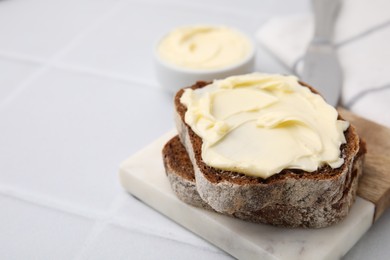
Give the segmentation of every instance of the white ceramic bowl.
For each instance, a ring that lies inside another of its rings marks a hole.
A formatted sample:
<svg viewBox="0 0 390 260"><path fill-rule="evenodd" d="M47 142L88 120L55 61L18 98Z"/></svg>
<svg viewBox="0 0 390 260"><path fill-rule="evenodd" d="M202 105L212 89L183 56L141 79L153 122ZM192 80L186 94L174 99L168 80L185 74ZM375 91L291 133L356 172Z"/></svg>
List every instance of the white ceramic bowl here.
<svg viewBox="0 0 390 260"><path fill-rule="evenodd" d="M157 79L161 86L161 87L170 92L173 93L184 87L190 86L199 81L211 81L215 79L221 79L230 76L244 74L253 72L254 68L256 50L253 40L246 36L250 42L251 48L249 55L244 59L238 63L217 69L190 69L176 66L162 59L159 55L157 50L160 42L163 38L157 43L154 49L155 70Z"/></svg>

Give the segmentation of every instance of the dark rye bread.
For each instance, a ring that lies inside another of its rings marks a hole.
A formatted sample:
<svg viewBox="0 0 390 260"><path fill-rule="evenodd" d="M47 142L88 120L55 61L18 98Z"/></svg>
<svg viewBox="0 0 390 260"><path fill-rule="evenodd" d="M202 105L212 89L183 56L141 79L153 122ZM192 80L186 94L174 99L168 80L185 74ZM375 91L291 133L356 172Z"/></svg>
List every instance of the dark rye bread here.
<svg viewBox="0 0 390 260"><path fill-rule="evenodd" d="M201 198L215 210L224 214L235 216L242 219L258 222L291 227L305 227L316 228L325 227L338 222L346 216L354 200L357 188L358 179L361 174L365 150L365 146L361 143L353 126L349 127L345 132L347 143L341 146L341 156L345 159L344 163L340 168L334 169L326 165L314 172L305 172L301 170L292 170L286 169L266 179L248 176L240 173L216 169L205 164L201 157L202 139L194 133L184 120L186 108L179 100L185 89L181 89L175 97L176 123L180 138L194 167L197 190ZM210 83L204 82L198 82L190 88L195 89L203 87ZM300 82L301 86L308 87L312 92L317 93L312 87Z"/></svg>
<svg viewBox="0 0 390 260"><path fill-rule="evenodd" d="M184 147L180 141L177 135L167 142L162 151L163 161L166 173L172 189L175 193L178 198L188 204L198 207L211 210L213 209L210 206L202 200L197 191L195 183L195 176L193 166Z"/></svg>
<svg viewBox="0 0 390 260"><path fill-rule="evenodd" d="M187 153L178 136L176 136L167 142L162 151L163 159L165 170L172 188L178 198L190 205L209 210L213 210L208 204L204 202L197 191L193 166ZM270 210L266 207L263 211L270 211L266 214L273 218L277 217L269 214L273 213L282 214L286 217L293 217L301 213L282 206L278 206L276 210ZM230 216L254 222L262 222L264 212L258 212L255 214L251 214L250 216L238 213ZM355 195L355 190L351 187L344 191L346 199L350 204L352 202ZM358 167L362 165L355 164L353 171L353 175L350 186L357 186ZM323 209L316 209L308 208L307 210L312 214L316 214L316 211L325 210ZM344 207L348 207L351 205L345 202ZM361 152L358 156L362 156Z"/></svg>

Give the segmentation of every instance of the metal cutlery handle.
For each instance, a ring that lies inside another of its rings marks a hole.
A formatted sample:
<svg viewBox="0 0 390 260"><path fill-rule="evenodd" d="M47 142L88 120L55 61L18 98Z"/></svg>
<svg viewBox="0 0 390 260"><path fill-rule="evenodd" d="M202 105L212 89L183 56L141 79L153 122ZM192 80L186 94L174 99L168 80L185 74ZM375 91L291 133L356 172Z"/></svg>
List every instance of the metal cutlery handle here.
<svg viewBox="0 0 390 260"><path fill-rule="evenodd" d="M341 4L340 0L312 0L312 4L313 8L315 25L314 37L313 40L319 42L330 43L332 42L334 27L339 8Z"/></svg>

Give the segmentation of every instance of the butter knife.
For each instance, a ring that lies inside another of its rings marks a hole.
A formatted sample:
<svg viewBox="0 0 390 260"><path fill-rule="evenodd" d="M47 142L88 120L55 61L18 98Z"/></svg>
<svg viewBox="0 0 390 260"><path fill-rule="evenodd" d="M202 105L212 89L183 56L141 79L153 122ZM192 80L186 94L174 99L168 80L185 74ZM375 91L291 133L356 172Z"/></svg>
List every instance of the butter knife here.
<svg viewBox="0 0 390 260"><path fill-rule="evenodd" d="M342 73L340 64L338 60L337 54L333 45L333 31L338 11L341 5L341 0L312 0L312 4L314 15L315 28L314 31L314 36L308 47L305 55L303 59L304 63L303 71L301 75L302 80L316 88L330 105L337 106L340 100L342 81Z"/></svg>

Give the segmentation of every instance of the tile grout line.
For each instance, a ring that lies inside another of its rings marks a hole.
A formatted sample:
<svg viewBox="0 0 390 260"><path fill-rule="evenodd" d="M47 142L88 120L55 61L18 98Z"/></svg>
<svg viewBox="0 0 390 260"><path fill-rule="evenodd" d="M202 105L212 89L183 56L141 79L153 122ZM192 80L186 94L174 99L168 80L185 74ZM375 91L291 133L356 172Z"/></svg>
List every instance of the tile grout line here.
<svg viewBox="0 0 390 260"><path fill-rule="evenodd" d="M42 65L37 71L33 73L24 80L19 84L18 84L14 90L3 99L0 103L0 110L8 106L24 89L33 82L40 77L50 69L50 65Z"/></svg>
<svg viewBox="0 0 390 260"><path fill-rule="evenodd" d="M83 67L74 66L65 64L57 61L66 53L86 34L112 15L118 8L127 2L118 0L116 5L93 24L86 29L77 36L65 47L48 59L44 59L24 54L4 52L0 51L0 56L10 59L31 62L42 65L41 69L37 69L43 72L38 71L27 78L25 83L23 82L18 85L15 91L8 95L4 101L0 103L0 109L6 106L30 84L52 67L85 73L96 76L105 77L107 78L124 82L139 84L149 86L156 88L158 87L153 82L126 76L126 75L119 73L113 73L100 70ZM192 4L188 5L182 5L187 7L202 8L206 6L203 4ZM223 12L230 13L234 10L230 8L224 8ZM248 12L243 11L238 15L244 15ZM176 4L176 1L172 2Z"/></svg>
<svg viewBox="0 0 390 260"><path fill-rule="evenodd" d="M10 51L5 52L0 50L0 58L6 59L14 61L33 63L37 64L38 65L42 65L47 62L48 59L43 58L39 58L39 57L26 54L23 54L15 52L8 52Z"/></svg>
<svg viewBox="0 0 390 260"><path fill-rule="evenodd" d="M35 57L11 53L0 53L0 56L8 58L32 62L42 65L35 73L33 73L18 85L14 91L0 104L0 109L7 106L10 103L29 85L53 67L57 67L63 69L73 70L85 73L111 78L118 80L134 82L139 83L139 80L135 80L118 74L102 73L102 71L85 68L81 68L69 66L59 63L58 60L71 50L78 42L82 40L88 32L94 29L116 12L124 3L119 1L116 5L93 24L69 42L70 43L47 60L41 59ZM82 259L90 247L98 237L98 236L110 222L119 208L123 199L117 197L113 202L107 214L97 212L91 213L68 203L42 197L20 190L8 187L0 187L0 194L37 205L91 219L95 219L95 224L80 252L74 259ZM137 230L141 233L164 238L169 238L152 232L146 233L141 230ZM194 247L204 248L188 243L184 243ZM143 82L141 84L151 85L152 84Z"/></svg>
<svg viewBox="0 0 390 260"><path fill-rule="evenodd" d="M6 107L24 90L33 82L40 77L55 65L56 62L78 44L88 33L92 31L117 12L121 6L127 2L118 0L118 2L108 11L93 23L90 25L71 40L69 42L66 46L53 55L47 60L42 65L35 73L33 73L20 83L1 103L0 101L0 110ZM18 57L24 57L23 56Z"/></svg>
<svg viewBox="0 0 390 260"><path fill-rule="evenodd" d="M106 215L104 212L100 212L96 211L86 210L82 207L63 201L51 198L47 196L40 196L39 194L31 192L27 192L16 188L2 185L0 185L0 194L6 197L10 197L18 200L34 204L35 205L48 208L86 218L91 219L104 219Z"/></svg>
<svg viewBox="0 0 390 260"><path fill-rule="evenodd" d="M245 11L236 9L232 7L222 6L216 5L212 6L202 3L196 3L196 1L187 2L183 5L184 2L179 0L179 1L175 0L174 1L170 1L164 4L177 5L181 5L181 7L186 8L195 8L201 10L207 9L212 10L209 12L222 12L226 14L232 14L240 16L245 16L252 15L252 12ZM139 3L145 3L142 1L136 1Z"/></svg>
<svg viewBox="0 0 390 260"><path fill-rule="evenodd" d="M86 75L90 75L109 79L117 81L122 82L141 85L154 88L158 88L152 81L144 80L140 78L136 78L128 75L116 72L112 72L104 70L97 69L89 67L79 66L71 64L67 64L62 62L56 61L51 61L51 67L78 73ZM2 53L0 50L0 58L8 59L15 61L33 63L42 67L50 60L41 59L36 57L30 56L26 56L23 54L11 53L13 54L7 53Z"/></svg>
<svg viewBox="0 0 390 260"><path fill-rule="evenodd" d="M220 253L220 251L218 250L213 250L204 246L201 246L193 243L187 242L174 238L167 233L163 232L154 232L153 229L142 226L142 228L136 228L133 226L131 226L126 223L118 218L114 218L112 222L111 223L120 227L140 234L153 236L159 238L166 239L183 244L201 249L205 251L216 253ZM192 233L194 232L192 232L186 229L188 231ZM201 238L202 239L206 241L205 239Z"/></svg>
<svg viewBox="0 0 390 260"><path fill-rule="evenodd" d="M93 220L96 222L90 234L87 238L82 250L81 250L76 259L82 259L81 256L84 255L99 235L108 224L114 224L125 229L134 231L141 234L154 236L160 238L169 239L173 241L178 242L212 252L216 252L204 247L174 239L163 232L155 232L151 229L139 228L129 225L114 216L125 199L121 191L115 198L113 202L111 203L107 212L102 212L90 210L85 210L84 208L68 202L50 198L46 196L41 196L31 192L27 192L10 186L5 186L0 184L0 195L11 198L30 203L37 206L55 210L61 212Z"/></svg>
<svg viewBox="0 0 390 260"><path fill-rule="evenodd" d="M52 66L61 69L75 72L94 76L101 77L114 80L116 81L128 83L137 84L149 87L156 88L158 87L151 81L140 79L142 78L137 78L130 76L128 76L125 74L103 70L87 67L71 65L65 63L57 62Z"/></svg>
<svg viewBox="0 0 390 260"><path fill-rule="evenodd" d="M113 224L126 229L143 235L147 235L155 237L162 239L168 239L172 241L180 243L203 250L211 253L222 254L224 253L216 250L212 250L206 247L197 245L190 243L184 242L180 240L170 237L160 233L154 232L151 230L146 230L134 227L131 227L123 223L114 217L117 212L122 204L124 200L123 194L119 194L114 200L111 205L105 218L103 219L97 220L94 226L90 232L83 245L79 252L72 260L81 260L85 258L88 251L93 245L103 231L109 224Z"/></svg>
<svg viewBox="0 0 390 260"><path fill-rule="evenodd" d="M110 206L106 215L104 218L98 219L95 222L95 223L84 242L81 249L79 251L73 258L75 260L79 260L84 258L88 251L97 239L104 229L111 221L119 209L123 201L123 196L120 192L114 199Z"/></svg>

